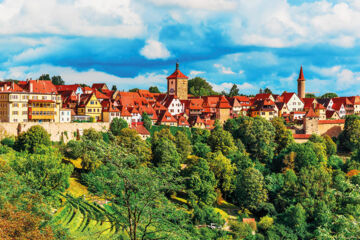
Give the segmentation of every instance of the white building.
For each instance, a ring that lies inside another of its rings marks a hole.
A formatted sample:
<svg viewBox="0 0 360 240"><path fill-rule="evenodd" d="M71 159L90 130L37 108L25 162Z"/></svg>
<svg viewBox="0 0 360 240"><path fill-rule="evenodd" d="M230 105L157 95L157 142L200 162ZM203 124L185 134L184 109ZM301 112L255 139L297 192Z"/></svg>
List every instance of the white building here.
<svg viewBox="0 0 360 240"><path fill-rule="evenodd" d="M60 122L63 123L67 123L71 122L71 109L64 109L64 108L60 110Z"/></svg>

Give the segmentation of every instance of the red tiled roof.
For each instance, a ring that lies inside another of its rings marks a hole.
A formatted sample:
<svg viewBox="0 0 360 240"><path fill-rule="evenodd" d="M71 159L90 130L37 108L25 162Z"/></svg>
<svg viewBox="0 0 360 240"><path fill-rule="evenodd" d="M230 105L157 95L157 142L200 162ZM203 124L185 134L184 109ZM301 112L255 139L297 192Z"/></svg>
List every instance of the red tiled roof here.
<svg viewBox="0 0 360 240"><path fill-rule="evenodd" d="M109 97L101 92L95 89L94 92L97 99L109 99Z"/></svg>
<svg viewBox="0 0 360 240"><path fill-rule="evenodd" d="M260 94L256 94L256 97L255 95L254 100L262 100L267 99L271 97L271 94L267 93L258 93Z"/></svg>
<svg viewBox="0 0 360 240"><path fill-rule="evenodd" d="M176 69L171 75L167 77L167 79L171 79L182 78L188 79L188 77L181 72L178 68L179 64L178 66L178 62L176 65Z"/></svg>
<svg viewBox="0 0 360 240"><path fill-rule="evenodd" d="M283 101L286 103L288 103L291 98L294 94L297 95L295 93L291 92L293 93L284 92L281 96L283 97Z"/></svg>
<svg viewBox="0 0 360 240"><path fill-rule="evenodd" d="M230 104L229 103L224 96L221 96L217 106L219 108L226 109L227 107L227 109L231 108Z"/></svg>
<svg viewBox="0 0 360 240"><path fill-rule="evenodd" d="M76 84L72 85L55 85L56 88L58 92L67 91L76 91L79 86L80 88L80 85Z"/></svg>
<svg viewBox="0 0 360 240"><path fill-rule="evenodd" d="M311 134L293 134L294 139L309 139L311 136Z"/></svg>
<svg viewBox="0 0 360 240"><path fill-rule="evenodd" d="M319 120L318 124L343 124L345 123L345 119L337 119L333 120L330 119L326 120Z"/></svg>
<svg viewBox="0 0 360 240"><path fill-rule="evenodd" d="M144 135L150 136L150 132L145 128L143 124L134 124L133 126L132 124L132 129L134 129L139 133L137 134Z"/></svg>
<svg viewBox="0 0 360 240"><path fill-rule="evenodd" d="M0 92L24 92L24 88L23 90L19 85L14 82L0 82Z"/></svg>
<svg viewBox="0 0 360 240"><path fill-rule="evenodd" d="M107 87L105 83L94 83L92 86L93 89L101 89L105 87L107 90Z"/></svg>
<svg viewBox="0 0 360 240"><path fill-rule="evenodd" d="M54 94L58 94L57 90L54 84L49 80L29 80L27 86L27 90L29 91L31 90L30 86L32 85L32 92L35 93L39 93L48 94L52 93Z"/></svg>
<svg viewBox="0 0 360 240"><path fill-rule="evenodd" d="M127 117L131 117L132 116L129 111L128 111L126 107L123 106L120 108L121 116Z"/></svg>
<svg viewBox="0 0 360 240"><path fill-rule="evenodd" d="M317 102L316 107L315 109L319 109L322 110L320 109L325 110L326 109L322 104L318 103Z"/></svg>
<svg viewBox="0 0 360 240"><path fill-rule="evenodd" d="M318 117L318 116L314 111L312 107L311 107L307 114L306 113L305 117L312 118Z"/></svg>

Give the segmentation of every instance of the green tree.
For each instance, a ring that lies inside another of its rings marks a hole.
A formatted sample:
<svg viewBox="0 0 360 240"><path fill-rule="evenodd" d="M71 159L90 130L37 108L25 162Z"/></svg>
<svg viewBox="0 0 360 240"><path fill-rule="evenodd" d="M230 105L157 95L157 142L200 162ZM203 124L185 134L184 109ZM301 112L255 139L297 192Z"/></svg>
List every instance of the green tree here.
<svg viewBox="0 0 360 240"><path fill-rule="evenodd" d="M85 129L83 132L83 134L82 139L91 141L96 142L96 141L100 141L104 138L103 137L102 133L97 131L93 128L88 128L90 129Z"/></svg>
<svg viewBox="0 0 360 240"><path fill-rule="evenodd" d="M116 85L112 85L111 91L112 90L113 91L117 91L117 86Z"/></svg>
<svg viewBox="0 0 360 240"><path fill-rule="evenodd" d="M175 142L178 153L181 155L182 162L185 162L187 158L192 152L192 148L190 140L188 138L185 133L181 131L177 131L177 132L175 135Z"/></svg>
<svg viewBox="0 0 360 240"><path fill-rule="evenodd" d="M218 126L213 130L212 131L208 139L208 144L211 148L213 152L220 151L226 156L230 154L232 152L236 151L237 149L235 145L234 140L230 132L224 130L222 127Z"/></svg>
<svg viewBox="0 0 360 240"><path fill-rule="evenodd" d="M254 168L247 168L242 174L237 176L235 183L236 188L235 189L234 194L236 198L236 203L242 205L242 206L251 210L256 210L262 203L266 202L268 198L268 194L267 190L265 186L264 178L260 171Z"/></svg>
<svg viewBox="0 0 360 240"><path fill-rule="evenodd" d="M10 162L11 167L18 173L27 184L29 186L33 189L40 192L45 196L57 195L57 191L63 192L69 185L69 178L73 170L73 166L62 163L62 156L57 152L53 149L48 147L44 146L37 148L35 154L23 153L17 154L16 158Z"/></svg>
<svg viewBox="0 0 360 240"><path fill-rule="evenodd" d="M235 84L233 84L233 85L229 92L228 96L230 97L239 96L240 92L239 94L239 89L237 85Z"/></svg>
<svg viewBox="0 0 360 240"><path fill-rule="evenodd" d="M306 93L305 96L305 98L316 98L316 95L312 93Z"/></svg>
<svg viewBox="0 0 360 240"><path fill-rule="evenodd" d="M48 74L42 74L39 78L39 80L51 80L50 77L50 75Z"/></svg>
<svg viewBox="0 0 360 240"><path fill-rule="evenodd" d="M152 93L160 93L160 91L157 86L150 86L149 88L149 92Z"/></svg>
<svg viewBox="0 0 360 240"><path fill-rule="evenodd" d="M276 145L274 141L275 139L275 129L271 123L265 119L260 117L250 118L252 117L240 117L232 121L225 123L225 129L231 133L235 139L240 139L245 146L247 151L250 155L252 159L256 159L263 163L269 163L273 158Z"/></svg>
<svg viewBox="0 0 360 240"><path fill-rule="evenodd" d="M343 132L340 134L339 138L340 146L343 151L351 151L349 152L355 151L355 150L360 148L360 116L353 115L349 115L347 116L346 117L345 124Z"/></svg>
<svg viewBox="0 0 360 240"><path fill-rule="evenodd" d="M110 129L111 133L115 136L118 136L120 133L122 129L127 128L128 128L128 124L124 119L120 118L114 118L110 124Z"/></svg>
<svg viewBox="0 0 360 240"><path fill-rule="evenodd" d="M337 152L337 146L335 142L327 135L325 135L323 136L327 154L329 157L336 154Z"/></svg>
<svg viewBox="0 0 360 240"><path fill-rule="evenodd" d="M206 144L201 142L197 142L193 145L192 150L193 148L193 154L197 156L202 158L206 158L207 154L211 152L211 148Z"/></svg>
<svg viewBox="0 0 360 240"><path fill-rule="evenodd" d="M294 142L294 139L292 134L290 130L287 129L284 123L284 120L280 118L274 118L271 122L275 129L275 138L276 148L275 152L278 154L279 153L290 144Z"/></svg>
<svg viewBox="0 0 360 240"><path fill-rule="evenodd" d="M177 151L176 146L173 142L169 141L165 138L161 138L153 144L152 149L153 147L153 163L157 166L170 166L174 168L179 169L180 167L180 161L181 157L179 153Z"/></svg>
<svg viewBox="0 0 360 240"><path fill-rule="evenodd" d="M286 209L283 220L284 224L291 228L298 235L300 239L305 239L307 234L307 230L306 232L307 227L306 216L306 212L302 205L300 204L296 204L295 206L293 205Z"/></svg>
<svg viewBox="0 0 360 240"><path fill-rule="evenodd" d="M210 168L213 172L215 176L218 181L217 185L219 189L221 189L223 193L226 192L230 192L234 189L232 183L235 176L234 177L235 171L235 166L231 163L230 159L226 158L221 152L222 151L218 151L214 153L209 153L207 156L207 160L209 164Z"/></svg>
<svg viewBox="0 0 360 240"><path fill-rule="evenodd" d="M211 85L204 79L200 77L196 77L194 78L189 80L188 83L188 93L195 96L206 96L215 94Z"/></svg>
<svg viewBox="0 0 360 240"><path fill-rule="evenodd" d="M52 76L51 80L54 85L64 85L65 83L61 76Z"/></svg>
<svg viewBox="0 0 360 240"><path fill-rule="evenodd" d="M144 127L148 130L150 130L152 125L152 121L149 116L146 112L143 112L142 116L142 120L144 124Z"/></svg>
<svg viewBox="0 0 360 240"><path fill-rule="evenodd" d="M185 185L190 198L192 199L194 203L200 201L208 205L212 205L216 198L216 194L215 190L216 184L216 180L214 174L210 169L210 168L206 160L200 158L196 164L190 166L184 170L183 175L185 179Z"/></svg>
<svg viewBox="0 0 360 240"><path fill-rule="evenodd" d="M133 88L128 90L130 91L128 92L136 92L140 89L138 88Z"/></svg>
<svg viewBox="0 0 360 240"><path fill-rule="evenodd" d="M339 96L335 93L326 93L321 96L322 99L329 98L334 98Z"/></svg>
<svg viewBox="0 0 360 240"><path fill-rule="evenodd" d="M27 151L31 152L31 153L35 151L35 148L41 145L49 146L51 145L50 136L42 126L36 125L31 127L25 132L20 134L16 139L15 144L14 146L16 150L21 151Z"/></svg>
<svg viewBox="0 0 360 240"><path fill-rule="evenodd" d="M272 93L271 89L267 88L265 88L264 91L264 93L268 94L272 94Z"/></svg>

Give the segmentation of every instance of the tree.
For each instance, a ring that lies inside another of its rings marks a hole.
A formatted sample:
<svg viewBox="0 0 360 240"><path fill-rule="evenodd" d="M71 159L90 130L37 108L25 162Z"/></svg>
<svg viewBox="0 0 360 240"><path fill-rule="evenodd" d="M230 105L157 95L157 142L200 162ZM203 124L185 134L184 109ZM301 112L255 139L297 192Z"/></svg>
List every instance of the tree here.
<svg viewBox="0 0 360 240"><path fill-rule="evenodd" d="M229 93L228 96L231 97L237 96L241 93L239 93L239 89L237 85L235 84L233 84L232 88L231 88Z"/></svg>
<svg viewBox="0 0 360 240"><path fill-rule="evenodd" d="M306 230L307 226L306 219L306 212L302 205L300 204L296 204L295 206L293 205L286 209L283 219L284 224L291 228L300 238L301 239L305 239L306 234L307 234Z"/></svg>
<svg viewBox="0 0 360 240"><path fill-rule="evenodd" d="M189 80L188 83L188 93L195 96L206 96L215 94L211 85L204 79L200 77L196 77L194 78Z"/></svg>
<svg viewBox="0 0 360 240"><path fill-rule="evenodd" d="M149 88L149 92L152 93L160 93L160 91L157 86L150 86Z"/></svg>
<svg viewBox="0 0 360 240"><path fill-rule="evenodd" d="M140 89L138 88L133 88L128 90L130 91L128 92L136 92Z"/></svg>
<svg viewBox="0 0 360 240"><path fill-rule="evenodd" d="M31 153L35 151L35 148L41 145L49 146L51 145L50 136L42 126L36 125L31 127L25 132L20 134L16 139L15 144L14 146L16 150L21 151L27 151L31 152Z"/></svg>
<svg viewBox="0 0 360 240"><path fill-rule="evenodd" d="M57 191L63 192L69 185L69 179L71 174L73 170L73 166L62 163L62 156L52 148L43 146L43 147L38 148L34 154L22 153L17 155L15 159L11 161L10 165L22 178L27 184L29 186L33 189L40 192L45 196L57 195Z"/></svg>
<svg viewBox="0 0 360 240"><path fill-rule="evenodd" d="M221 152L222 151L216 151L218 152L208 154L207 158L210 168L213 172L215 176L218 181L217 185L219 189L221 189L223 193L226 192L231 192L233 189L232 183L234 178L235 168L235 167L228 158L225 157Z"/></svg>
<svg viewBox="0 0 360 240"><path fill-rule="evenodd" d="M55 85L64 85L65 83L61 76L53 76L51 79L52 83Z"/></svg>
<svg viewBox="0 0 360 240"><path fill-rule="evenodd" d="M128 124L124 119L120 118L114 118L110 124L110 129L111 133L115 136L117 136L119 135L121 130L125 128L128 128Z"/></svg>
<svg viewBox="0 0 360 240"><path fill-rule="evenodd" d="M50 75L48 74L42 74L39 78L39 80L51 80L50 77Z"/></svg>
<svg viewBox="0 0 360 240"><path fill-rule="evenodd" d="M116 85L112 85L111 91L112 90L113 91L117 91L117 86Z"/></svg>
<svg viewBox="0 0 360 240"><path fill-rule="evenodd" d="M208 144L211 148L213 152L220 151L226 156L230 154L232 152L237 150L236 146L235 145L234 140L230 132L224 130L222 127L218 126L212 131L208 139Z"/></svg>
<svg viewBox="0 0 360 240"><path fill-rule="evenodd" d="M322 99L329 98L334 98L339 96L335 93L326 93L321 96Z"/></svg>
<svg viewBox="0 0 360 240"><path fill-rule="evenodd" d="M214 174L211 170L206 160L200 158L196 164L192 165L185 169L183 175L185 178L185 185L190 198L192 199L194 203L200 201L208 205L212 205L216 198L216 194L215 190L216 184L216 180Z"/></svg>
<svg viewBox="0 0 360 240"><path fill-rule="evenodd" d="M337 152L337 146L335 142L334 144L334 142L328 135L324 135L323 137L325 146L326 146L326 150L327 154L329 157L336 154Z"/></svg>
<svg viewBox="0 0 360 240"><path fill-rule="evenodd" d="M170 166L176 169L180 169L180 161L181 157L179 153L178 153L176 149L176 145L172 142L165 138L161 138L153 144L153 163L157 166Z"/></svg>
<svg viewBox="0 0 360 240"><path fill-rule="evenodd" d="M312 93L306 93L305 96L305 98L316 98L316 95Z"/></svg>
<svg viewBox="0 0 360 240"><path fill-rule="evenodd" d="M102 133L97 131L93 128L88 128L90 129L85 129L83 132L83 134L82 139L95 142L103 140L103 136Z"/></svg>
<svg viewBox="0 0 360 240"><path fill-rule="evenodd" d="M274 118L271 122L275 129L275 143L277 144L276 147L275 151L277 154L279 153L290 144L294 142L294 139L292 134L290 130L287 129L284 123L284 120L280 118Z"/></svg>
<svg viewBox="0 0 360 240"><path fill-rule="evenodd" d="M148 131L150 130L152 125L152 121L149 116L146 112L143 112L142 116L142 120L144 124L144 126Z"/></svg>
<svg viewBox="0 0 360 240"><path fill-rule="evenodd" d="M236 197L236 203L241 204L242 206L251 210L256 210L259 206L261 204L267 201L268 197L266 188L265 187L264 178L260 171L254 168L248 168L240 175L238 175L235 184L236 187L234 193Z"/></svg>
<svg viewBox="0 0 360 240"><path fill-rule="evenodd" d="M182 162L185 162L188 156L191 154L192 150L191 142L190 141L184 132L180 131L178 131L175 135L175 142L177 150L177 151L181 156Z"/></svg>
<svg viewBox="0 0 360 240"><path fill-rule="evenodd" d="M346 117L345 124L343 132L339 135L339 140L341 149L344 151L351 151L349 152L355 151L355 150L360 148L360 116L353 115L349 115L347 116Z"/></svg>
<svg viewBox="0 0 360 240"><path fill-rule="evenodd" d="M267 88L265 88L264 91L264 93L268 94L272 94L272 93L271 89Z"/></svg>
<svg viewBox="0 0 360 240"><path fill-rule="evenodd" d="M27 239L48 240L55 239L52 232L50 227L41 228L42 222L41 218L31 213L30 209L27 211L22 210L18 210L15 206L9 204L4 208L0 208L0 238L4 240L17 239Z"/></svg>
<svg viewBox="0 0 360 240"><path fill-rule="evenodd" d="M260 117L250 118L252 117L240 117L231 122L231 124L225 123L225 129L231 133L235 139L240 139L245 146L247 151L250 155L252 159L256 159L263 163L269 163L273 158L276 145L274 141L275 139L275 129L271 123L265 119Z"/></svg>

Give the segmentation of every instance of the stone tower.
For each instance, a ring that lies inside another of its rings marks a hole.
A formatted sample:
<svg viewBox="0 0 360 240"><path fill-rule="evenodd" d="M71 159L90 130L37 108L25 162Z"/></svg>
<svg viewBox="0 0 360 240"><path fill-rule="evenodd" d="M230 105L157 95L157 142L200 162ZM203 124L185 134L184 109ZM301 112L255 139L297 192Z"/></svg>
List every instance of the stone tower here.
<svg viewBox="0 0 360 240"><path fill-rule="evenodd" d="M179 69L179 63L176 63L176 69L174 73L167 77L167 83L168 87L167 91L168 95L175 95L181 100L187 100L188 98L188 77L183 74Z"/></svg>
<svg viewBox="0 0 360 240"><path fill-rule="evenodd" d="M298 80L297 79L298 85L298 97L301 98L305 98L305 81L306 79L304 77L302 65L301 67Z"/></svg>
<svg viewBox="0 0 360 240"><path fill-rule="evenodd" d="M319 116L314 112L313 108L310 108L309 112L304 116L303 123L304 133L307 134L314 134L312 133L318 134L319 132L318 126L319 120Z"/></svg>

